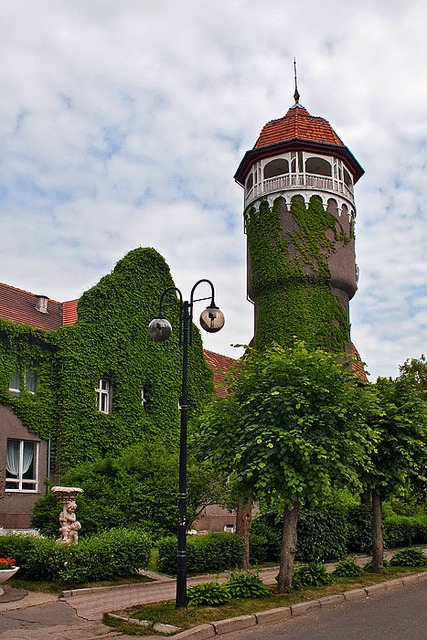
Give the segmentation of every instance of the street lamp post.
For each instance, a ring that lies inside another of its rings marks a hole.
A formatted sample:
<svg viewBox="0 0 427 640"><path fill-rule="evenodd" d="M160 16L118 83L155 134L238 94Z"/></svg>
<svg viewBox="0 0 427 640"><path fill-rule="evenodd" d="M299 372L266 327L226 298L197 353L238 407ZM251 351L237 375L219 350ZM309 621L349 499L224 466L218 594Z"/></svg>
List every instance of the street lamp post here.
<svg viewBox="0 0 427 640"><path fill-rule="evenodd" d="M192 288L189 301L184 301L180 290L173 286L166 289L160 297L158 316L149 323L149 335L154 341L162 342L168 339L172 333L172 327L168 320L163 316L163 302L165 297L169 292L174 291L178 294L180 315L179 332L179 342L182 347L182 385L180 403L181 420L180 435L178 511L178 539L177 564L176 608L185 608L187 604L187 566L186 543L186 530L187 496L186 489L187 481L186 477L187 465L187 427L188 405L188 348L192 341L193 306L195 302L210 299L210 305L201 313L200 322L203 329L211 333L219 331L224 325L225 320L223 314L215 304L214 297L214 287L211 281L201 278ZM207 283L211 289L211 295L207 297L194 299L195 289L202 283Z"/></svg>

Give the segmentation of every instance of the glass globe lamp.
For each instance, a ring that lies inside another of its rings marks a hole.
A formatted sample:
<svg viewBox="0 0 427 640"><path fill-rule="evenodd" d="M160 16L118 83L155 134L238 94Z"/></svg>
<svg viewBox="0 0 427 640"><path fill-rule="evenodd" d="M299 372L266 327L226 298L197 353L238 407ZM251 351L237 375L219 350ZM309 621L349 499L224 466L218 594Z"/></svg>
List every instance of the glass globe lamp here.
<svg viewBox="0 0 427 640"><path fill-rule="evenodd" d="M211 304L201 313L200 318L200 324L204 330L210 333L214 333L218 331L223 327L225 323L225 319L224 315L220 309L213 304Z"/></svg>
<svg viewBox="0 0 427 640"><path fill-rule="evenodd" d="M171 336L172 332L172 327L168 320L162 317L159 317L152 320L149 325L148 329L150 337L157 342L162 342L167 340Z"/></svg>

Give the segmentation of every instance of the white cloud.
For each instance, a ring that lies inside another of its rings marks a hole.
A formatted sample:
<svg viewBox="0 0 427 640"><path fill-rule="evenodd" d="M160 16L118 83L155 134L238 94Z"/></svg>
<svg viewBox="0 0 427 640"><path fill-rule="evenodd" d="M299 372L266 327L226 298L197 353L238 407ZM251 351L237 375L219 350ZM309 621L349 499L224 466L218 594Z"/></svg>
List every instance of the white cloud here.
<svg viewBox="0 0 427 640"><path fill-rule="evenodd" d="M357 3L266 0L262 5L251 0L157 0L87 1L16 0L3 4L0 31L0 249L0 280L60 299L74 298L104 275L125 252L139 245L154 245L168 260L177 285L188 291L196 278L212 277L228 320L224 331L207 339L207 348L233 354L228 343L249 341L252 331L252 308L245 300L245 238L242 232L242 194L232 177L245 151L252 147L265 121L282 116L292 102L292 57L298 56L301 101L313 115L325 116L367 171L357 186L357 259L361 269L360 289L352 303L353 338L373 374L395 374L399 363L426 350L426 179L426 92L424 78L426 17L420 2L409 0L403 5L395 0L362 0Z"/></svg>

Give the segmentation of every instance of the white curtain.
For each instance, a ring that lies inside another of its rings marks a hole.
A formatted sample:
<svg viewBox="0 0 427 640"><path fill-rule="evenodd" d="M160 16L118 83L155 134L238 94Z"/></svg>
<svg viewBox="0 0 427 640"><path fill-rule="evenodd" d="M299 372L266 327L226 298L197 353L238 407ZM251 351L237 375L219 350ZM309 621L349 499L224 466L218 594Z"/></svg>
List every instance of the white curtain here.
<svg viewBox="0 0 427 640"><path fill-rule="evenodd" d="M8 439L7 444L7 449L6 470L13 476L17 477L19 470L19 451L20 445L19 441L15 440Z"/></svg>
<svg viewBox="0 0 427 640"><path fill-rule="evenodd" d="M24 441L23 452L22 475L24 476L30 467L33 461L34 455L34 447L35 447L34 443Z"/></svg>

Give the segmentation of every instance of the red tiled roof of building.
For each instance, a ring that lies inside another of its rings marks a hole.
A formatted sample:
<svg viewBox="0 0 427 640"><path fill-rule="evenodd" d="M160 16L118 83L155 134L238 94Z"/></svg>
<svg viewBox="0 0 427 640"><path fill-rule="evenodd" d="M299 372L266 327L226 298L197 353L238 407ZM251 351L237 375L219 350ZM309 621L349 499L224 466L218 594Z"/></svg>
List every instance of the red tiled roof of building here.
<svg viewBox="0 0 427 640"><path fill-rule="evenodd" d="M78 314L77 316L77 311L78 299L67 301L62 303L62 325L67 326L74 324L77 320Z"/></svg>
<svg viewBox="0 0 427 640"><path fill-rule="evenodd" d="M353 343L351 343L352 350L352 354L356 357L357 362L352 362L352 368L355 372L365 383L369 383L366 373L363 362L362 362L361 358L357 349Z"/></svg>
<svg viewBox="0 0 427 640"><path fill-rule="evenodd" d="M62 304L50 299L47 300L47 313L42 313L36 309L36 295L30 292L13 287L4 283L0 283L0 318L14 322L18 324L27 324L33 327L48 330L53 330L60 327L62 323Z"/></svg>
<svg viewBox="0 0 427 640"><path fill-rule="evenodd" d="M214 386L216 395L223 398L227 396L227 389L221 386L218 386L225 377L226 371L231 365L235 363L235 359L204 349L204 355L207 363L213 371L214 377Z"/></svg>
<svg viewBox="0 0 427 640"><path fill-rule="evenodd" d="M254 148L258 148L282 142L296 138L316 142L344 146L344 144L334 131L328 121L321 117L311 116L307 110L301 106L296 106L289 109L285 116L279 119L269 121L263 128Z"/></svg>

